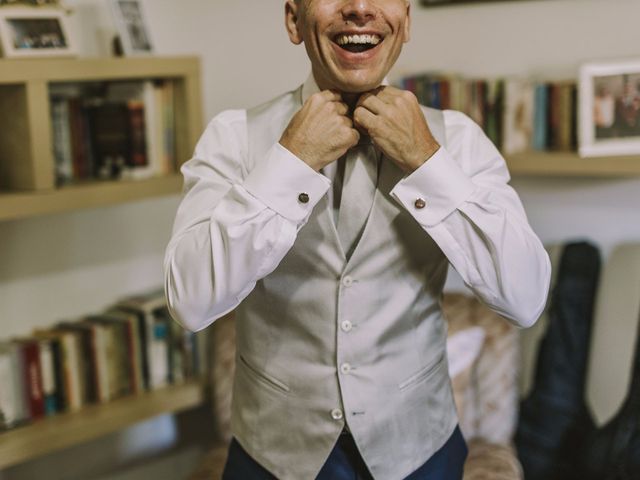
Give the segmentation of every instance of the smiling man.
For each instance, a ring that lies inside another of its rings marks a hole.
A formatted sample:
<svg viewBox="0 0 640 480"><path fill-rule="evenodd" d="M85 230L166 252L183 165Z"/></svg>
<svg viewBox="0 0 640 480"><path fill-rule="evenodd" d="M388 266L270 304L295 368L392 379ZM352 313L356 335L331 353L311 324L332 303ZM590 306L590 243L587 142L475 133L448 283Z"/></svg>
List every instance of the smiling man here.
<svg viewBox="0 0 640 480"><path fill-rule="evenodd" d="M285 4L285 24L291 42L305 45L312 70L303 86L253 109L223 111L210 122L191 159L182 168L186 188L165 258L165 289L174 318L191 330L201 330L236 308L237 358L232 411L232 439L224 479L339 480L343 479L420 480L460 479L467 449L459 428L447 367L446 327L439 304L449 265L454 267L472 291L489 306L520 327L532 326L545 306L550 274L549 259L529 225L518 196L508 184L509 175L502 157L476 124L462 113L423 108L410 93L385 85L384 79L410 36L410 4L404 0L288 0Z"/></svg>

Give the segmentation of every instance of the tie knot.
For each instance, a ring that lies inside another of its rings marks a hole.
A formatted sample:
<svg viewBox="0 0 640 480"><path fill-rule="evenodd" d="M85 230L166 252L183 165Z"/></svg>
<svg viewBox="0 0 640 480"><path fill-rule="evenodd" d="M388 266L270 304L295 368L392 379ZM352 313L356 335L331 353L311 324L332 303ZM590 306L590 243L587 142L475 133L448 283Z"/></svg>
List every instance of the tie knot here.
<svg viewBox="0 0 640 480"><path fill-rule="evenodd" d="M371 138L368 134L361 133L360 136L357 146L363 146L372 145L373 143Z"/></svg>

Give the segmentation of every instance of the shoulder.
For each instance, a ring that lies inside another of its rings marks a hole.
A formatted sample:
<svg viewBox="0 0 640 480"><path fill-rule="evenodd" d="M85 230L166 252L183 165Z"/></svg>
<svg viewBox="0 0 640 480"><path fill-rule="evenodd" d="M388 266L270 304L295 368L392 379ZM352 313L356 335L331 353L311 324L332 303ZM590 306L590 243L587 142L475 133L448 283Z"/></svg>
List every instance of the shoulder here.
<svg viewBox="0 0 640 480"><path fill-rule="evenodd" d="M207 157L207 152L217 150L224 146L230 147L232 150L238 148L243 144L246 137L246 110L240 109L225 110L217 114L209 121L196 146L196 156L200 156Z"/></svg>

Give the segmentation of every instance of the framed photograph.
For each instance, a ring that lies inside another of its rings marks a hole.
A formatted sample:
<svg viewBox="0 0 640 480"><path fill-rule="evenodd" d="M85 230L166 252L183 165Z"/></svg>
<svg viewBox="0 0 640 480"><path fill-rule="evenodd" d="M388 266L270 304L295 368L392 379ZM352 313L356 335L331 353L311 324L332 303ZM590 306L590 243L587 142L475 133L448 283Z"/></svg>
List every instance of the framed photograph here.
<svg viewBox="0 0 640 480"><path fill-rule="evenodd" d="M629 60L583 64L580 70L579 97L579 150L582 157L617 155L640 155L640 58Z"/></svg>
<svg viewBox="0 0 640 480"><path fill-rule="evenodd" d="M149 55L153 54L153 46L142 5L139 0L109 0L119 36L123 52L126 56Z"/></svg>
<svg viewBox="0 0 640 480"><path fill-rule="evenodd" d="M71 35L68 26L66 13L62 10L57 8L43 7L36 8L30 7L8 6L0 8L0 42L4 56L8 58L17 58L51 56L73 56L77 55L75 39Z"/></svg>

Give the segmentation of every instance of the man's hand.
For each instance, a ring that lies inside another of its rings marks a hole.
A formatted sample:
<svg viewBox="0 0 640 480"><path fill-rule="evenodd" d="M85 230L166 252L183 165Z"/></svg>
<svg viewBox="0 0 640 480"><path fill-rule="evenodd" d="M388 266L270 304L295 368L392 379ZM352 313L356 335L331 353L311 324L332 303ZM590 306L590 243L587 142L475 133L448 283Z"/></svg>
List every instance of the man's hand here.
<svg viewBox="0 0 640 480"><path fill-rule="evenodd" d="M388 86L384 86L362 95L358 101L354 113L354 122L357 128L364 130L371 138L373 142L385 155L391 159L404 171L410 173L419 167L435 153L440 146L432 135L415 95L410 92Z"/></svg>
<svg viewBox="0 0 640 480"><path fill-rule="evenodd" d="M350 148L357 144L360 136L358 131L354 128L353 121L347 116L348 107L342 100L341 95L328 89L310 96L299 111L294 116L285 130L280 140L280 144L317 171L341 157Z"/></svg>

